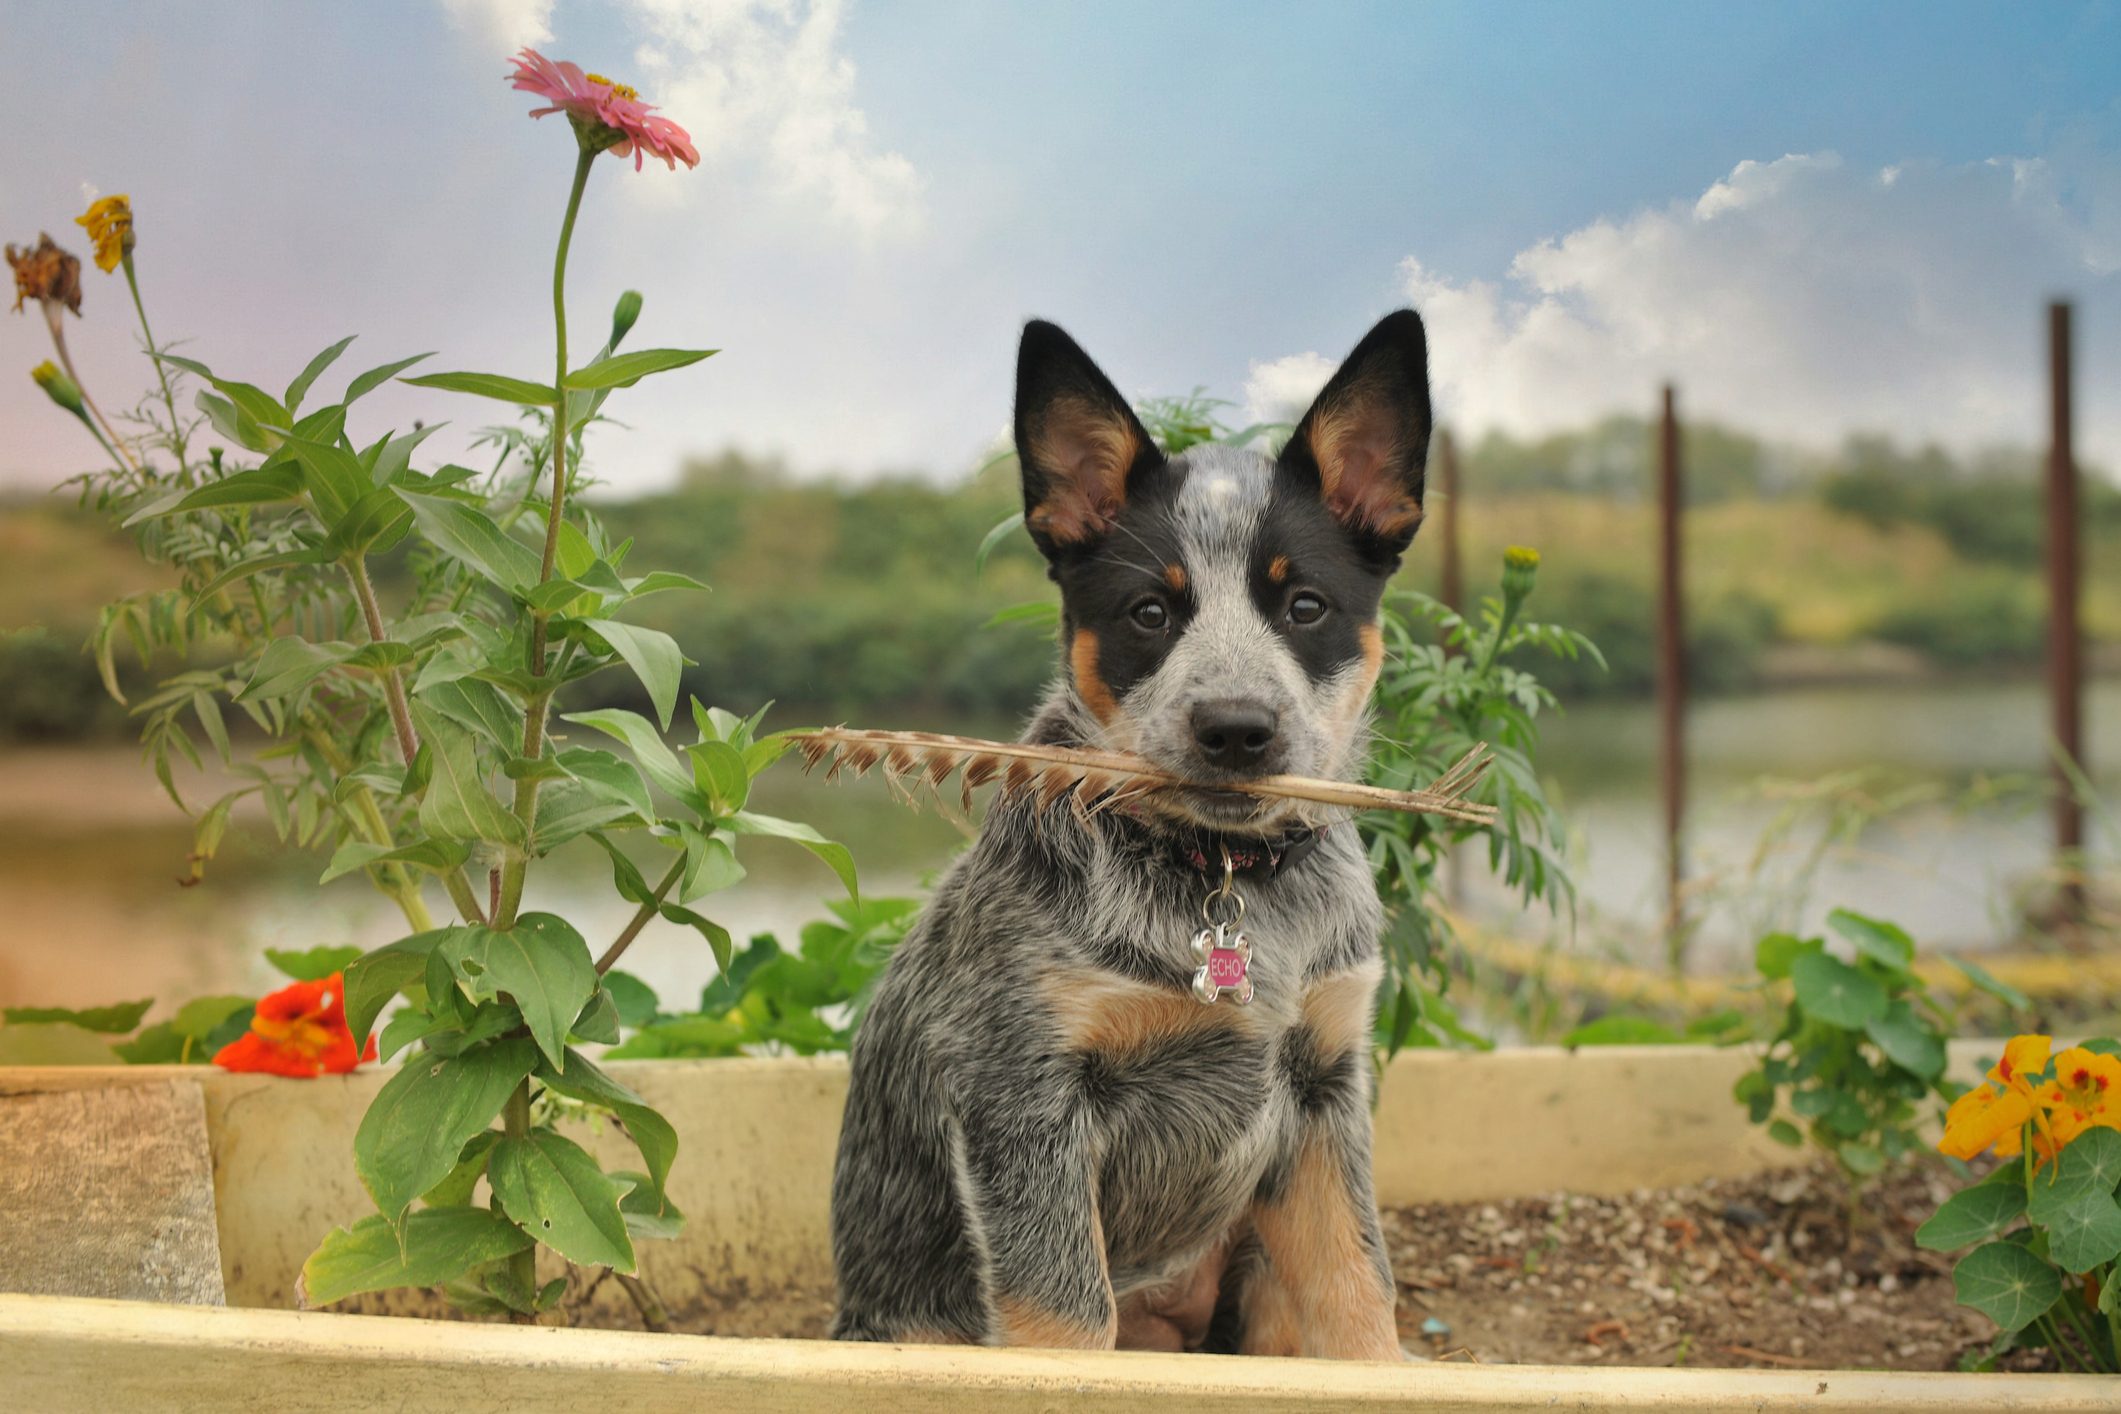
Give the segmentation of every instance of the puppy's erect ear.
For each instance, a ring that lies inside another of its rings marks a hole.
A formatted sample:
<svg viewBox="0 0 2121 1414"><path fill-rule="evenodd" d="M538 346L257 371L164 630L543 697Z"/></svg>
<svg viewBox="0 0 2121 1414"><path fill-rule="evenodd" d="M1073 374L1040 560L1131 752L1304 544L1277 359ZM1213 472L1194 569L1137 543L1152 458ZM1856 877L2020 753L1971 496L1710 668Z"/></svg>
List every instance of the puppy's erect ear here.
<svg viewBox="0 0 2121 1414"><path fill-rule="evenodd" d="M1163 463L1163 456L1112 383L1064 330L1038 319L1026 325L1019 350L1014 432L1021 470L1027 529L1049 558L1059 550L1088 543L1107 533L1137 478Z"/></svg>
<svg viewBox="0 0 2121 1414"><path fill-rule="evenodd" d="M1308 410L1279 458L1283 469L1317 488L1332 514L1351 531L1374 540L1394 555L1406 549L1422 517L1424 473L1431 423L1424 328L1415 311L1403 309L1386 316L1357 345Z"/></svg>

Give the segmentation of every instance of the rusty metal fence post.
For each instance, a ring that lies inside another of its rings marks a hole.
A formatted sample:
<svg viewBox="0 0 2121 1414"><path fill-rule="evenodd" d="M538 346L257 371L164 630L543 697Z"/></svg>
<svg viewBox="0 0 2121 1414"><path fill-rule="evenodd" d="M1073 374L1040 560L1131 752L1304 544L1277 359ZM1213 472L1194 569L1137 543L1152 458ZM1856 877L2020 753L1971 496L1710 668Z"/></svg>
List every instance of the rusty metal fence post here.
<svg viewBox="0 0 2121 1414"><path fill-rule="evenodd" d="M1657 463L1659 546L1658 673L1660 768L1667 845L1665 934L1668 958L1676 970L1683 960L1684 918L1681 893L1684 870L1682 835L1686 788L1685 728L1686 662L1682 600L1682 558L1681 554L1682 474L1675 388L1669 383L1663 387Z"/></svg>
<svg viewBox="0 0 2121 1414"><path fill-rule="evenodd" d="M2056 788L2055 843L2063 884L2060 897L2065 922L2081 918L2083 899L2079 853L2083 843L2083 811L2068 764L2083 770L2081 652L2079 619L2080 535L2078 520L2078 479L2072 444L2072 306L2066 301L2055 301L2048 308L2051 429L2047 464L2048 662L2052 734L2062 759L2055 763Z"/></svg>

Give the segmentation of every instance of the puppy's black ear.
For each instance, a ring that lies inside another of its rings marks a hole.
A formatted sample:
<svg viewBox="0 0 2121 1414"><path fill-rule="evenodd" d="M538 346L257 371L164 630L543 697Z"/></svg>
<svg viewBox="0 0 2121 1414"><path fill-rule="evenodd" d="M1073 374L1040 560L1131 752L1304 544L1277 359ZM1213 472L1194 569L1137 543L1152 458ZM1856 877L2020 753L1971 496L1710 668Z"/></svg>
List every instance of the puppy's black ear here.
<svg viewBox="0 0 2121 1414"><path fill-rule="evenodd" d="M1401 309L1385 317L1358 344L1309 408L1280 457L1282 468L1317 489L1334 516L1349 529L1395 555L1405 550L1422 518L1425 464L1431 428L1424 327L1413 309Z"/></svg>
<svg viewBox="0 0 2121 1414"><path fill-rule="evenodd" d="M1163 456L1117 390L1068 334L1053 324L1035 319L1024 328L1018 357L1014 430L1021 471L1027 529L1047 557L1107 534L1137 479L1163 463Z"/></svg>

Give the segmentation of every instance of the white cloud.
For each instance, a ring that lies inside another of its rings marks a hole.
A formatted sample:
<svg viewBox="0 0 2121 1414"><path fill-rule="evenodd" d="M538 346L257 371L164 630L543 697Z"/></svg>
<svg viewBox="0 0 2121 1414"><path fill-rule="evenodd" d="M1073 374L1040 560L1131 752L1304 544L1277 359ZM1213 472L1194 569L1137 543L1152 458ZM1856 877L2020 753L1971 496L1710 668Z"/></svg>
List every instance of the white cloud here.
<svg viewBox="0 0 2121 1414"><path fill-rule="evenodd" d="M1858 169L1827 153L1742 162L1698 197L1595 222L1519 252L1500 281L1452 281L1410 255L1399 268L1401 290L1425 315L1439 415L1470 431L1538 432L1578 425L1617 410L1648 409L1662 380L1677 381L1685 409L1799 443L1822 444L1858 428L1959 445L2041 441L2045 427L2044 301L2059 295L2078 301L2080 437L2089 456L2121 453L2121 405L2110 395L2121 338L2121 239L2113 159L2081 150L2072 157ZM1293 392L1325 364L1308 354L1256 365L1246 395L1256 406Z"/></svg>
<svg viewBox="0 0 2121 1414"><path fill-rule="evenodd" d="M779 197L815 212L820 205L833 221L866 237L907 228L919 222L922 182L911 161L878 145L855 98L855 68L841 47L842 0L628 0L628 7L648 37L635 51L640 81L662 108L687 126L707 163L753 162Z"/></svg>
<svg viewBox="0 0 2121 1414"><path fill-rule="evenodd" d="M1334 361L1312 350L1268 361L1252 361L1242 392L1247 423L1276 422L1294 423L1301 417L1337 367Z"/></svg>
<svg viewBox="0 0 2121 1414"><path fill-rule="evenodd" d="M443 8L451 23L460 30L470 31L506 50L513 50L522 46L549 43L555 36L550 24L555 0L442 0Z"/></svg>

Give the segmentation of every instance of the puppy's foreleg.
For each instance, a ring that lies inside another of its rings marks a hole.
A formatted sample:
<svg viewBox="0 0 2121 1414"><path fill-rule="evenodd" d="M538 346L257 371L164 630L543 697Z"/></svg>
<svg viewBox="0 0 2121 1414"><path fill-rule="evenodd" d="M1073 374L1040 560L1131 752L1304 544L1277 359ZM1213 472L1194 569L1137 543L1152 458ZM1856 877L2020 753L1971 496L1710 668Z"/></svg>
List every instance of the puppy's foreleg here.
<svg viewBox="0 0 2121 1414"><path fill-rule="evenodd" d="M1031 1076L1017 1075L967 1104L956 1164L967 1208L976 1216L976 1240L983 1251L992 1321L989 1338L996 1344L1111 1349L1116 1345L1117 1314L1095 1194L1094 1164L1087 1116L1075 1099Z"/></svg>

